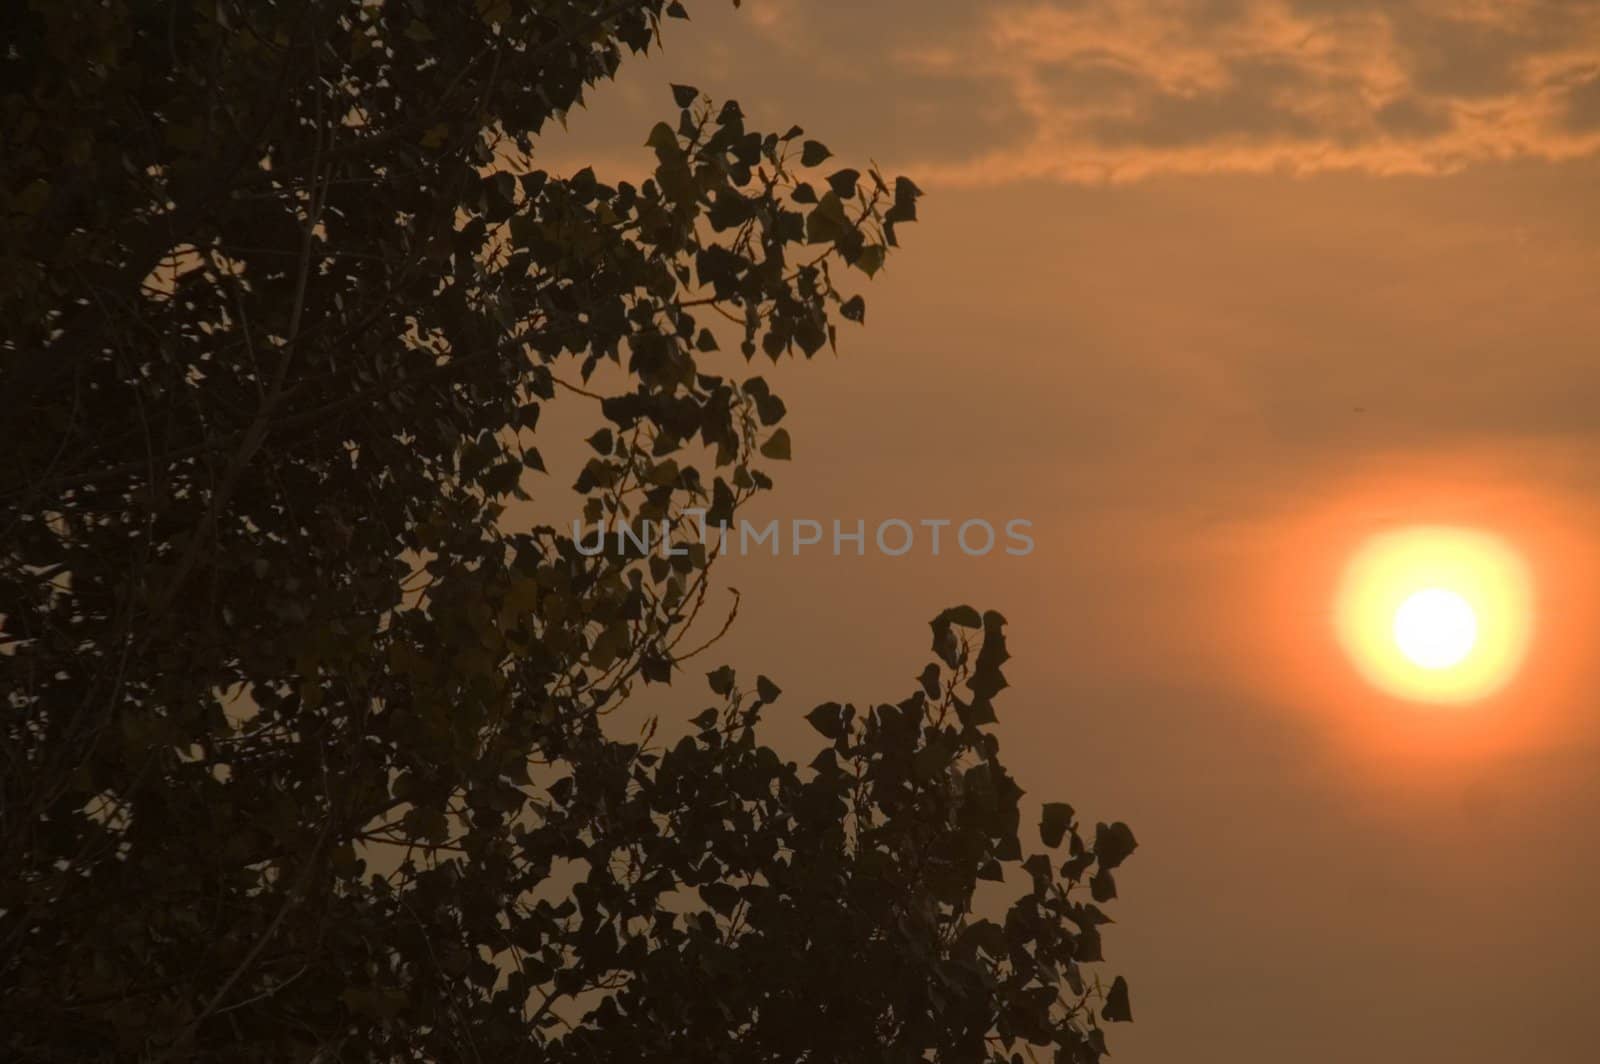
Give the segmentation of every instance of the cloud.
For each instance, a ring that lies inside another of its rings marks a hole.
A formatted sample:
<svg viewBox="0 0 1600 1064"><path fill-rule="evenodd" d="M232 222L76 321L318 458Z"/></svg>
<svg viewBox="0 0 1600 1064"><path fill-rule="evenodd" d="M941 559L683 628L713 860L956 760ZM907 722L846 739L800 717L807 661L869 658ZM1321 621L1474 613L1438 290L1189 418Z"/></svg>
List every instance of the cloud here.
<svg viewBox="0 0 1600 1064"><path fill-rule="evenodd" d="M1565 99L1565 117L1568 128L1579 133L1600 133L1600 67L1597 67L1594 75L1587 80L1576 84L1567 91Z"/></svg>
<svg viewBox="0 0 1600 1064"><path fill-rule="evenodd" d="M977 100L1008 121L985 143L953 158L947 142L926 142L906 165L935 183L981 184L1020 179L1115 182L1165 173L1356 170L1382 174L1438 174L1492 159L1571 159L1600 151L1600 4L1587 0L1075 0L984 8L971 22L956 20L894 47L893 65L908 82L926 85L952 121L972 119ZM906 132L934 136L939 126Z"/></svg>
<svg viewBox="0 0 1600 1064"><path fill-rule="evenodd" d="M756 124L779 130L796 121L844 157L867 155L926 186L983 185L1030 179L1095 184L1173 174L1349 171L1378 174L1445 174L1490 161L1573 159L1600 153L1600 0L998 0L886 0L870 4L811 4L796 0L753 0L740 9L703 0L692 24L674 25L661 56L626 64L621 86L596 94L596 111L579 122L589 136L567 145L587 162L626 141L635 167L649 157L634 147L670 101L662 86L672 80L743 100Z"/></svg>

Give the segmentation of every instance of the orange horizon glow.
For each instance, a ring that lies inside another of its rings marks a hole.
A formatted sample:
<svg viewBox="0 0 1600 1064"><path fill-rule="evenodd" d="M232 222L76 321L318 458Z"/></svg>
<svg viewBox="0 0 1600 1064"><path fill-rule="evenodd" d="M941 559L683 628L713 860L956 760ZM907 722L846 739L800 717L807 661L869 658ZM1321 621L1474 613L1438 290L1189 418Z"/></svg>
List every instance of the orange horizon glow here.
<svg viewBox="0 0 1600 1064"><path fill-rule="evenodd" d="M1495 534L1472 528L1418 525L1369 536L1346 565L1335 597L1334 635L1363 679L1380 690L1410 702L1461 705L1488 698L1512 680L1524 662L1534 627L1532 580L1526 562L1510 544ZM1421 645L1436 628L1453 626L1462 630L1442 634L1456 645L1428 648Z"/></svg>

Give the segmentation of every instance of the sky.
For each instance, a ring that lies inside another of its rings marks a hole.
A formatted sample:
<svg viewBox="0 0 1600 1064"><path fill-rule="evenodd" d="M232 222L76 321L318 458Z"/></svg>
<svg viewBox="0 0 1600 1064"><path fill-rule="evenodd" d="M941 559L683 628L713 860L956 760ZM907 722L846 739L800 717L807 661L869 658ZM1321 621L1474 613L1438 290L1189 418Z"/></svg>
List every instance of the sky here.
<svg viewBox="0 0 1600 1064"><path fill-rule="evenodd" d="M1595 1058L1590 981L1600 935L1600 663L1589 660L1600 622L1600 210L1600 4L1589 0L1077 0L1052 4L749 1L740 10L704 1L667 28L661 53L630 62L541 150L550 169L628 179L651 165L644 134L674 112L669 82L740 101L753 129L802 125L848 166L872 160L924 188L919 220L866 292L867 326L842 331L839 355L758 367L787 401L794 456L752 518L1032 520L1036 549L1027 556L730 557L720 582L742 592L739 619L715 656L785 688L771 738L802 751L811 740L800 716L818 701L898 701L929 657L927 619L961 601L1008 617L1010 688L999 699L1001 751L1031 801L1068 800L1086 821L1126 819L1141 843L1119 881L1106 955L1130 981L1136 1022L1111 1031L1114 1058L1126 1064L1586 1063ZM1340 566L1368 534L1398 525L1445 523L1493 531L1526 556L1535 580L1534 640L1519 676L1488 701L1451 709L1403 702L1367 687L1340 652L1329 619ZM688 686L677 697L685 717L704 700Z"/></svg>

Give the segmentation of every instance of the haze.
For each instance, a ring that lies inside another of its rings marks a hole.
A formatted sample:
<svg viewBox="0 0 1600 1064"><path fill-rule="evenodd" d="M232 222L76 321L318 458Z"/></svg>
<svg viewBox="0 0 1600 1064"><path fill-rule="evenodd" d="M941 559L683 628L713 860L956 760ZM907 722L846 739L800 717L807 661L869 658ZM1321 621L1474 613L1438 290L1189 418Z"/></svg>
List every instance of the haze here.
<svg viewBox="0 0 1600 1064"><path fill-rule="evenodd" d="M744 593L740 617L718 656L783 684L790 736L818 700L902 698L926 656L927 618L957 601L1005 613L1014 654L998 732L1029 799L1073 801L1086 819L1127 819L1142 845L1124 875L1106 952L1133 984L1136 1022L1113 1031L1117 1061L1251 1064L1582 1063L1594 1060L1589 973L1600 946L1600 730L1590 554L1600 499L1600 211L1600 6L1588 3L1265 2L807 5L755 1L739 12L702 3L650 61L629 62L545 160L558 171L591 162L613 181L648 167L645 132L673 112L669 81L740 100L756 129L802 124L841 160L911 175L928 193L905 249L868 289L868 326L810 364L758 365L788 401L795 458L755 517L1029 517L1038 547L1029 557L732 558L721 579ZM1477 708L1420 711L1363 685L1337 650L1328 619L1337 564L1365 533L1404 522L1464 524L1501 534L1527 554L1538 583L1538 631L1519 680Z"/></svg>

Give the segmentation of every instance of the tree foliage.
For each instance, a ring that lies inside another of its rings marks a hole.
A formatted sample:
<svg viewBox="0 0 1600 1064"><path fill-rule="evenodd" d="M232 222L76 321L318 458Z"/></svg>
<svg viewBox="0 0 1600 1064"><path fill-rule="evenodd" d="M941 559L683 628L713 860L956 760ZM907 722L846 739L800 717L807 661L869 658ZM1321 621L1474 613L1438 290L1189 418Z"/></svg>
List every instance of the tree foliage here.
<svg viewBox="0 0 1600 1064"><path fill-rule="evenodd" d="M1129 1019L1126 986L1094 976L1113 871L1134 847L1122 824L1084 838L1066 805L1045 805L1042 853L1023 859L1017 789L988 730L1005 655L1001 618L961 608L934 620L935 662L899 705L818 707L808 718L829 744L809 767L785 761L755 737L778 688L712 670L714 702L670 748L609 735L604 718L636 687L694 673L688 630L706 604L713 558L688 539L689 508L722 520L772 482L760 466L789 456L782 401L741 362L818 352L866 311L845 278L878 272L920 195L910 180L842 167L801 130L754 131L738 107L674 85L677 118L648 132L654 174L638 184L539 170L536 139L684 10L674 2L340 0L34 0L10 6L0 73L0 439L0 690L5 691L0 819L0 1043L14 1060L1007 1060L1027 1042L1088 1062L1104 1053L1098 1019ZM597 406L591 455L576 477L586 516L666 520L689 545L680 557L582 553L559 528L515 528L505 511L540 488L539 415L557 394ZM973 912L977 885L1010 869L1025 891L996 923ZM604 396L587 385L603 360L625 371L627 387Z"/></svg>

